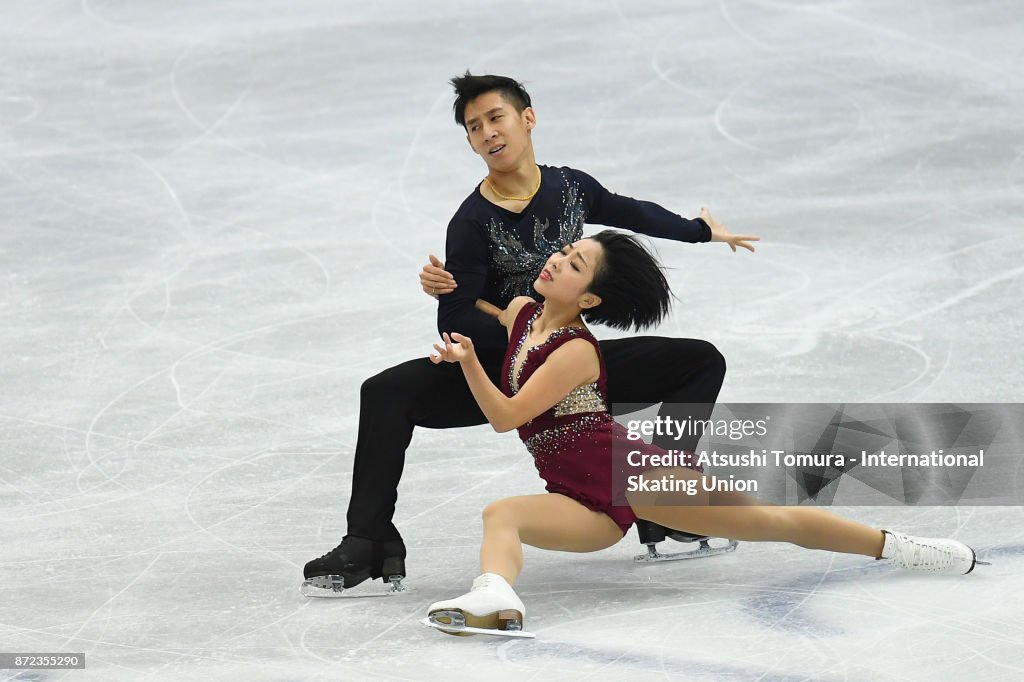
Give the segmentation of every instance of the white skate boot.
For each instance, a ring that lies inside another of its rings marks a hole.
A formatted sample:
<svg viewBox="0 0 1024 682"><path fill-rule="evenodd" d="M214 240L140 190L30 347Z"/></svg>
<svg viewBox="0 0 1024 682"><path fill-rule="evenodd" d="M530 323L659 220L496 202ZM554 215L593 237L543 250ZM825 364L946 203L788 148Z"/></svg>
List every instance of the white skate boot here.
<svg viewBox="0 0 1024 682"><path fill-rule="evenodd" d="M920 538L883 530L885 539L881 557L895 567L944 574L966 574L971 572L977 564L986 563L977 561L974 550L966 544L950 539Z"/></svg>
<svg viewBox="0 0 1024 682"><path fill-rule="evenodd" d="M470 592L457 598L432 604L428 610L428 617L422 620L424 624L454 635L484 634L519 637L535 637L522 630L525 614L525 607L511 586L502 576L487 572L477 577Z"/></svg>

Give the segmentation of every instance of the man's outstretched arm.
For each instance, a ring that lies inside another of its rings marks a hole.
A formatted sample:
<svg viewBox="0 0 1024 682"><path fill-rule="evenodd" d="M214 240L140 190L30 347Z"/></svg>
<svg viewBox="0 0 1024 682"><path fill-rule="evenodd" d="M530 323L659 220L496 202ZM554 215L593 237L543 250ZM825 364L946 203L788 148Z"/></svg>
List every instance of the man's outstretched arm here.
<svg viewBox="0 0 1024 682"><path fill-rule="evenodd" d="M706 208L702 208L698 219L688 219L672 212L655 203L615 194L607 190L587 174L577 171L584 191L593 198L587 222L626 229L653 237L693 243L713 241L727 243L734 252L739 247L754 251L751 241L759 241L759 237L752 235L734 235L722 224L711 216Z"/></svg>

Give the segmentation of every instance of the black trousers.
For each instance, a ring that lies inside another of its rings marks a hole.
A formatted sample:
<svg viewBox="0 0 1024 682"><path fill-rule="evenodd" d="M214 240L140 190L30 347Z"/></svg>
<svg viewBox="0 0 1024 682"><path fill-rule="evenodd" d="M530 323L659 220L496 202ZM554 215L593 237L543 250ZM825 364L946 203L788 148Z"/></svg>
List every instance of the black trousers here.
<svg viewBox="0 0 1024 682"><path fill-rule="evenodd" d="M394 366L365 381L361 387L359 424L353 472L352 492L347 517L349 535L385 541L402 537L392 522L397 500L397 488L404 468L405 454L416 426L438 429L479 425L487 422L469 389L460 366L450 363L433 364L425 357ZM694 418L708 418L718 395L726 370L724 358L712 344L703 340L656 337L640 337L599 342L607 371L610 403L688 403L705 405L705 414L691 413ZM489 377L498 385L504 351L478 350L478 355ZM676 449L695 450L700 434L662 446Z"/></svg>

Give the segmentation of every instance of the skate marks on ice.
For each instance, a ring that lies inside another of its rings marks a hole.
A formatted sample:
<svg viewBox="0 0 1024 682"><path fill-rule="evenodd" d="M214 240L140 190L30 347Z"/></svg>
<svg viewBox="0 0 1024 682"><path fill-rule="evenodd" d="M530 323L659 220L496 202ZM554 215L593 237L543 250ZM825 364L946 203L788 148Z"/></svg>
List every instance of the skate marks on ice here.
<svg viewBox="0 0 1024 682"><path fill-rule="evenodd" d="M931 639L954 637L949 653L965 665L978 652L978 641L987 641L986 647L1014 647L1018 626L995 614L983 612L965 621L960 615L975 600L986 600L985 593L997 589L997 580L1015 570L1007 565L1024 555L1024 545L1013 544L979 548L978 557L995 562L986 572L980 567L969 576L929 576L894 570L882 562L850 560L831 562L825 569L784 572L778 581L737 578L736 583L712 582L674 585L670 582L625 588L639 598L624 599L632 608L609 607L605 613L566 613L567 617L551 611L534 619L532 631L539 637L528 644L517 640L502 643L496 653L503 662L538 670L561 664L566 669L587 670L610 676L616 671L648 670L674 678L700 680L743 679L778 680L822 679L877 680L878 668L862 666L839 655L851 643L868 638L888 649L909 636L924 648ZM752 636L761 643L727 664L706 656L726 632L746 641ZM646 621L651 625L645 632L634 630L628 643L620 639L624 623L641 625ZM780 658L768 671L757 659L774 660L778 646L796 659ZM660 593L664 598L653 604L640 598L643 592ZM733 608L719 613L714 606L717 602ZM681 595L679 590L690 593L694 601ZM608 596L599 596L598 603L607 602ZM574 598L569 603L592 603Z"/></svg>
<svg viewBox="0 0 1024 682"><path fill-rule="evenodd" d="M51 679L50 675L43 671L33 670L15 671L12 670L8 671L0 671L1 672L9 672L14 675L11 677L0 677L0 682L42 682Z"/></svg>
<svg viewBox="0 0 1024 682"><path fill-rule="evenodd" d="M615 679L616 672L624 679L641 672L655 673L663 679L695 680L713 682L724 680L758 680L762 682L807 682L808 676L802 673L766 673L756 666L732 665L725 663L715 663L687 657L685 647L680 646L674 654L668 656L657 651L647 652L613 646L598 646L544 639L535 639L530 641L516 640L501 643L496 654L503 664L526 667L535 671L549 670L559 662L570 662L577 670L584 669L597 679ZM575 675L572 679L586 679Z"/></svg>
<svg viewBox="0 0 1024 682"><path fill-rule="evenodd" d="M884 562L867 560L850 566L826 569L824 573L806 572L774 585L759 585L755 594L737 601L752 619L768 627L802 634L814 638L824 638L848 634L857 627L842 627L840 620L815 614L815 610L872 613L884 597L867 595L867 590L886 591L892 590L911 591L911 601L928 601L928 610L938 615L939 610L953 616L955 607L943 607L929 599L929 594L945 593L950 586L960 582L965 586L977 587L976 581L1001 577L1000 560L1024 557L1024 544L996 546L977 550L977 566L970 574L963 576L933 576L893 569ZM974 626L960 626L998 636L1001 626L998 620L978 616ZM905 605L896 607L909 613L910 607ZM814 603L815 598L825 600Z"/></svg>
<svg viewBox="0 0 1024 682"><path fill-rule="evenodd" d="M691 595L665 591L635 604L678 599L674 609L645 612L595 586L530 619L538 640L442 637L423 628L417 599L313 603L294 593L307 547L324 539L309 520L341 517L358 408L354 390L375 371L412 357L435 320L409 276L443 236L445 220L479 176L475 158L458 156L444 79L460 66L521 72L548 117L546 153L595 173L609 188L687 209L707 200L733 228L764 229L766 251L751 259L657 242L686 289L707 276L717 289L674 312L679 331L706 327L731 364L725 398L925 400L1018 401L1021 358L1005 352L1019 331L1020 245L1003 234L1021 226L1022 158L1013 140L1020 99L1019 5L1011 3L750 3L612 3L621 20L598 3L539 4L507 17L514 40L498 42L456 3L401 3L404 11L299 0L300 12L281 13L279 3L152 3L8 3L1 29L13 69L0 97L5 176L0 251L4 272L8 391L4 423L6 467L16 452L32 453L4 489L5 567L25 587L7 590L8 623L34 626L4 633L7 645L75 632L93 656L88 679L340 679L339 665L359 666L365 678L467 677L501 655L517 667L493 678L558 678L748 680L956 680L933 665L928 676L905 669L939 659L967 679L1011 679L1021 656L981 633L1022 637L1021 624L993 625L1018 613L1019 556L981 550L995 565L954 581L887 574L872 562L838 562L822 581L822 559L749 561L748 545L731 559L636 569L653 580L710 582ZM423 449L410 456L402 496L411 539L435 534L461 546L484 501L468 494L439 514ZM1022 542L1019 513L1010 511L973 526L981 543ZM926 601L936 587L967 593L977 602L952 625ZM877 633L869 621L885 604L853 599L880 585L885 596L913 592ZM446 582L454 551L449 547L424 549L421 561ZM72 680L76 675L4 671L0 680ZM596 586L610 578L597 566L572 576ZM858 658L874 647L879 668L865 671ZM122 592L157 552L166 552L142 579ZM604 63L615 54L609 69L568 69L566 64ZM763 676L753 656L780 663ZM446 649L447 671L429 659ZM250 567L240 584L236 556ZM437 178L441 156L454 166ZM572 118L583 102L592 115ZM604 608L608 621L586 621Z"/></svg>

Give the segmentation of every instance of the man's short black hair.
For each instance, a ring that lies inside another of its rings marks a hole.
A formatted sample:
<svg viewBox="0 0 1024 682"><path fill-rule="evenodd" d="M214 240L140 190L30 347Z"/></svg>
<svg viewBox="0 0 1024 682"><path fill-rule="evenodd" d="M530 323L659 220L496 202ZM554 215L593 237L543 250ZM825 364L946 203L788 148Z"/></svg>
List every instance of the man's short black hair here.
<svg viewBox="0 0 1024 682"><path fill-rule="evenodd" d="M473 75L467 70L464 75L453 77L450 82L456 92L456 99L453 106L455 120L458 125L465 128L465 109L468 103L479 96L488 92L496 91L520 113L526 108L531 106L531 98L521 83L509 77L494 75Z"/></svg>
<svg viewBox="0 0 1024 682"><path fill-rule="evenodd" d="M581 311L583 318L589 323L597 323L624 330L634 329L638 330L658 324L669 312L672 295L670 287L657 260L633 235L612 230L605 230L589 237L601 244L603 251L601 259L588 290L603 300L598 306Z"/></svg>

